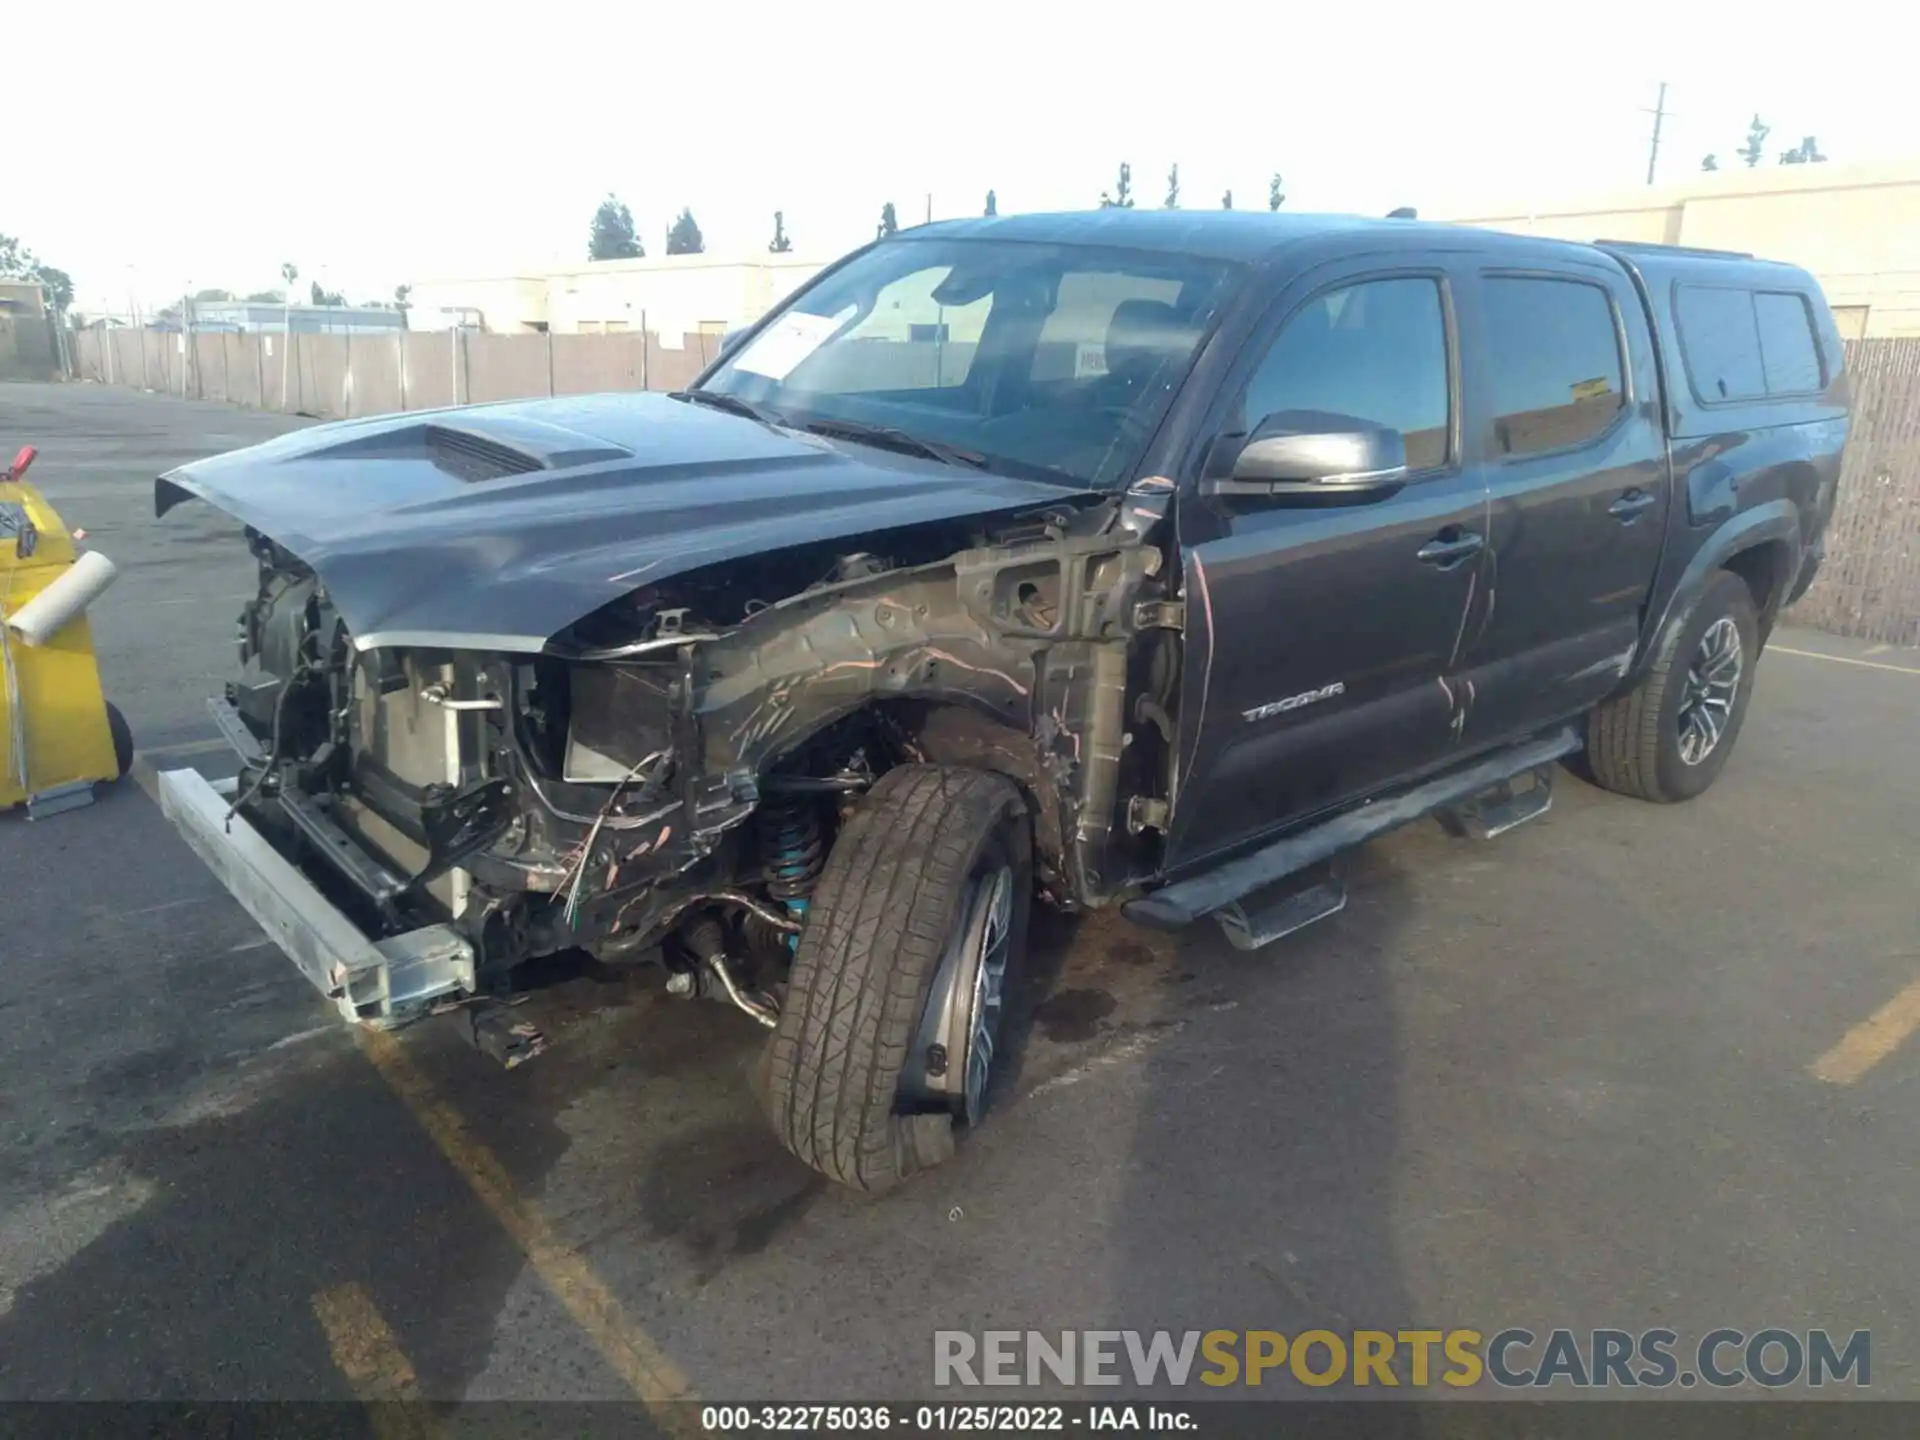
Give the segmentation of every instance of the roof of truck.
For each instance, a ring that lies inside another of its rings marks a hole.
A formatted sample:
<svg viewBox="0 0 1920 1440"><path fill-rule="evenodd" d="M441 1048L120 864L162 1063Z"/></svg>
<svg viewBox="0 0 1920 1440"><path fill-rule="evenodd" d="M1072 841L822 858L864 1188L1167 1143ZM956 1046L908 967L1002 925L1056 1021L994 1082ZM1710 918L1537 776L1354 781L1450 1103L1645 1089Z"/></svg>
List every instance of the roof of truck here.
<svg viewBox="0 0 1920 1440"><path fill-rule="evenodd" d="M1651 291L1669 281L1712 281L1723 284L1735 282L1762 285L1786 285L1809 292L1818 289L1810 273L1795 264L1758 257L1750 253L1601 239L1595 245L1640 275Z"/></svg>
<svg viewBox="0 0 1920 1440"><path fill-rule="evenodd" d="M900 232L896 239L959 238L1108 246L1138 250L1176 252L1221 260L1258 261L1299 242L1336 237L1414 239L1455 248L1470 238L1478 248L1562 248L1591 253L1592 247L1573 242L1416 220L1298 212L1138 209L1107 208L1088 211L997 216L936 222Z"/></svg>

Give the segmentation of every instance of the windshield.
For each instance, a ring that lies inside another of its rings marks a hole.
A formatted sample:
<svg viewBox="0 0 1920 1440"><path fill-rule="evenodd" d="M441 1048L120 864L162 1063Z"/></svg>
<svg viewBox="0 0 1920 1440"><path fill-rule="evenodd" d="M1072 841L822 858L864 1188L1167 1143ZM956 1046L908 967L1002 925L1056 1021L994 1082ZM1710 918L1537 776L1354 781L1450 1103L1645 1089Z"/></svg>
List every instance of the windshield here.
<svg viewBox="0 0 1920 1440"><path fill-rule="evenodd" d="M931 238L885 244L859 256L803 294L712 373L700 389L741 400L776 422L907 449L908 439L990 469L1094 487L1110 486L1129 476L1191 364L1215 316L1240 279L1241 266L1181 256L1092 247Z"/></svg>

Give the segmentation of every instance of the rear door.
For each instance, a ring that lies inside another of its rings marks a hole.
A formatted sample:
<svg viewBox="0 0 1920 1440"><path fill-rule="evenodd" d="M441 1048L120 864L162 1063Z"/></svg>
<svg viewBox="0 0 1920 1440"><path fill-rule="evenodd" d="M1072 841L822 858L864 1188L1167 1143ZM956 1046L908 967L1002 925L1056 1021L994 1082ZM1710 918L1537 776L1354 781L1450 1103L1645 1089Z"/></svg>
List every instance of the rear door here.
<svg viewBox="0 0 1920 1440"><path fill-rule="evenodd" d="M1591 266L1573 261L1547 269L1480 269L1462 289L1468 453L1486 479L1492 509L1480 596L1476 597L1460 662L1462 744L1480 749L1586 709L1615 689L1638 643L1642 613L1659 563L1671 495L1649 324L1630 280L1614 262L1597 257Z"/></svg>
<svg viewBox="0 0 1920 1440"><path fill-rule="evenodd" d="M1409 455L1409 482L1389 498L1303 508L1267 499L1199 499L1188 476L1179 511L1188 635L1168 867L1178 870L1437 763L1450 750L1450 701L1443 680L1460 634L1486 520L1485 476L1463 460L1459 436L1459 369L1448 261L1442 256L1400 256L1325 266L1291 283L1235 364L1208 423L1215 447L1236 446L1265 416L1279 410L1323 409L1400 429Z"/></svg>

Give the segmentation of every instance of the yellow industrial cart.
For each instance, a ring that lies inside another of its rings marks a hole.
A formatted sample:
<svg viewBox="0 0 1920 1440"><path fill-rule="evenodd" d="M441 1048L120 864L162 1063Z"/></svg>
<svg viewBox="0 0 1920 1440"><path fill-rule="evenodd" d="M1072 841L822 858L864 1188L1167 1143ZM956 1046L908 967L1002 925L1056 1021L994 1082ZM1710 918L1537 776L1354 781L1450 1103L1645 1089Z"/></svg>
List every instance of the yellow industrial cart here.
<svg viewBox="0 0 1920 1440"><path fill-rule="evenodd" d="M104 699L84 606L112 579L112 565L96 554L82 551L42 494L23 480L37 452L26 446L0 476L0 672L0 810L25 803L30 817L38 818L89 803L96 783L121 779L132 765L132 736L122 715Z"/></svg>

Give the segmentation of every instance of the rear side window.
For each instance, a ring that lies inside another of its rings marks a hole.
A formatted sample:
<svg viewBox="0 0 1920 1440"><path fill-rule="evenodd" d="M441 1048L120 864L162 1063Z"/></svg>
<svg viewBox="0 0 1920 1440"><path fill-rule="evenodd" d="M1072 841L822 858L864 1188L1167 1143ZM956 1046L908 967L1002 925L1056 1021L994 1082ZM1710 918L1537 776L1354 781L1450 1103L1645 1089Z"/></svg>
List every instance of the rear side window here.
<svg viewBox="0 0 1920 1440"><path fill-rule="evenodd" d="M1619 335L1611 297L1601 286L1570 279L1492 276L1482 282L1495 449L1502 456L1525 456L1582 444L1607 430L1626 401Z"/></svg>
<svg viewBox="0 0 1920 1440"><path fill-rule="evenodd" d="M1822 368L1806 298L1798 294L1785 292L1756 292L1754 303L1768 393L1774 396L1819 392L1823 387Z"/></svg>
<svg viewBox="0 0 1920 1440"><path fill-rule="evenodd" d="M1695 392L1706 402L1754 400L1818 392L1824 383L1811 314L1804 296L1789 292L1755 292L1742 288L1678 285L1675 292L1675 310L1683 359Z"/></svg>

